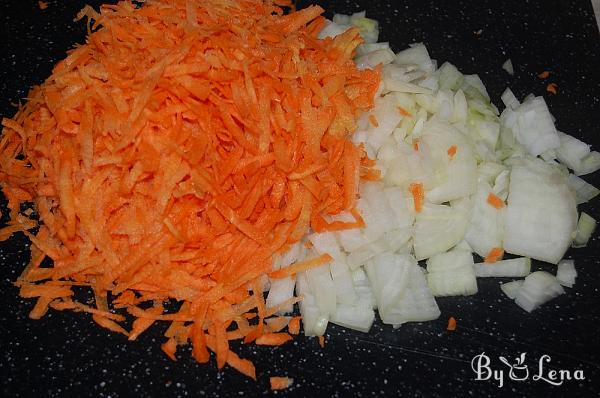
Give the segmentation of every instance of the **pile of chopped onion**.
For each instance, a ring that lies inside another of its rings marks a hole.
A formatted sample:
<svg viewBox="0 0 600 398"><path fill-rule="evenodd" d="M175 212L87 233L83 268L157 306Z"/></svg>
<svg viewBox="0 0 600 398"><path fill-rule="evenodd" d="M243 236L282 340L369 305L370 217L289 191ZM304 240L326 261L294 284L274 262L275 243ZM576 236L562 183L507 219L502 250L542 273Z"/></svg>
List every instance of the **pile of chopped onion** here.
<svg viewBox="0 0 600 398"><path fill-rule="evenodd" d="M352 26L358 27L365 41L358 49L355 60L359 68L381 68L382 81L373 109L361 117L353 141L362 144L381 172L381 181L362 183L358 207L366 224L366 228L312 234L275 262L276 268L285 267L304 258L329 253L333 262L300 273L295 280L272 280L267 303L272 306L290 299L294 292L305 297L300 305L306 335L322 335L329 322L365 332L371 327L377 310L382 321L396 327L407 322L434 320L441 314L434 297L477 294L477 277L525 278L501 284L502 291L528 313L564 291L563 286L573 287L576 275L573 260L561 260L569 247L585 246L595 227L596 221L584 212L578 218L577 205L589 201L600 192L580 177L600 169L600 154L576 138L557 130L544 98L529 95L521 103L508 88L502 96L505 108L501 114L491 102L485 87L478 75L464 75L448 62L438 67L423 44L417 43L395 54L387 43L378 43L378 24L361 13L349 16L337 14L322 30L321 37L334 37ZM556 276L544 271L531 272L531 259L558 265ZM327 221L353 221L352 214L341 214ZM504 253L511 254L511 258L502 260Z"/></svg>

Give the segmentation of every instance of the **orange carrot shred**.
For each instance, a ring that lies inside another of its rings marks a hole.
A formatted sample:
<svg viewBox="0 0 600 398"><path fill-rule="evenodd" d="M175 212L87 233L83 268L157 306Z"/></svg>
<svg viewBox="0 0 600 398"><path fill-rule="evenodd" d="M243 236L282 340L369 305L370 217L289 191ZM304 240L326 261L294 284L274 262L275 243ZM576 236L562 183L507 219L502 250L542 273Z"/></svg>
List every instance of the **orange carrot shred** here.
<svg viewBox="0 0 600 398"><path fill-rule="evenodd" d="M447 329L449 331L455 331L457 327L457 322L455 318L454 317L450 317L448 320Z"/></svg>
<svg viewBox="0 0 600 398"><path fill-rule="evenodd" d="M301 321L301 317L297 316L294 316L290 321L288 325L288 332L291 334L295 335L299 334L300 330Z"/></svg>
<svg viewBox="0 0 600 398"><path fill-rule="evenodd" d="M40 1L42 0L38 1L38 6L40 10L44 10L48 8L48 3L44 1Z"/></svg>
<svg viewBox="0 0 600 398"><path fill-rule="evenodd" d="M270 382L270 386L271 390L282 390L287 388L291 386L294 382L293 378L277 376L273 376L269 378Z"/></svg>
<svg viewBox="0 0 600 398"><path fill-rule="evenodd" d="M319 335L321 336L318 336L318 342L320 347L323 348L324 348L325 344L325 339L323 335Z"/></svg>
<svg viewBox="0 0 600 398"><path fill-rule="evenodd" d="M412 114L404 108L400 106L398 108L399 113L403 116L410 117L412 117Z"/></svg>
<svg viewBox="0 0 600 398"><path fill-rule="evenodd" d="M413 139L413 150L415 151L419 151L420 140L418 138L414 138L416 139Z"/></svg>
<svg viewBox="0 0 600 398"><path fill-rule="evenodd" d="M174 361L178 347L190 344L194 360L203 364L215 357L218 369L228 365L256 380L254 363L240 358L230 348L232 339L262 345L282 345L300 331L300 318L268 318L303 299L299 295L267 309L261 285L266 277L283 278L332 261L327 254L273 272L273 258L301 240L311 230L334 231L365 226L356 208L359 181L382 178L365 149L351 141L360 114L371 110L381 78L381 68L359 70L352 60L357 46L363 42L357 29L350 29L332 39L317 38L326 21L321 6L312 6L296 12L291 0L262 1L174 0L142 2L140 8L125 1L95 10L87 5L77 16L88 19L88 36L84 44L74 47L40 86L34 87L14 117L2 119L2 140L0 144L0 185L8 204L10 219L0 230L0 241L22 231L32 242L32 259L16 282L21 297L37 300L29 317L37 320L51 310L89 313L97 325L135 340L157 322L170 322L161 349ZM89 289L96 301L96 307L74 301L74 287ZM326 222L341 211L351 212L356 222ZM41 222L30 219L31 211L22 210L24 202L32 202ZM182 304L177 312L164 311L163 305L174 300ZM376 127L379 123L374 115L368 119ZM39 9L47 7L46 1L38 1ZM48 258L50 266L40 266Z"/></svg>
<svg viewBox="0 0 600 398"><path fill-rule="evenodd" d="M175 355L177 347L177 343L175 339L173 338L169 338L166 342L161 345L162 350L171 360L176 361L177 359Z"/></svg>
<svg viewBox="0 0 600 398"><path fill-rule="evenodd" d="M424 191L423 184L421 183L411 183L409 187L409 190L412 195L414 203L414 208L417 213L419 213L422 211L424 202Z"/></svg>
<svg viewBox="0 0 600 398"><path fill-rule="evenodd" d="M379 125L379 123L375 115L374 114L370 114L369 117L369 121L374 127L378 127Z"/></svg>
<svg viewBox="0 0 600 398"><path fill-rule="evenodd" d="M490 192L488 195L487 199L487 203L491 205L493 207L497 209L500 209L506 206L503 200L494 194L495 193Z"/></svg>
<svg viewBox="0 0 600 398"><path fill-rule="evenodd" d="M447 153L450 158L453 158L456 154L458 149L456 145L453 145L448 148Z"/></svg>
<svg viewBox="0 0 600 398"><path fill-rule="evenodd" d="M547 79L550 75L551 73L548 71L543 71L542 73L538 74L538 78L541 79Z"/></svg>
<svg viewBox="0 0 600 398"><path fill-rule="evenodd" d="M292 338L289 334L284 332L278 333L268 333L264 334L256 339L255 342L258 345L278 346L286 343L287 342L292 340Z"/></svg>
<svg viewBox="0 0 600 398"><path fill-rule="evenodd" d="M270 273L268 277L275 279L279 279L287 277L306 270L313 267L322 265L330 262L334 259L330 255L324 254L320 256L313 259L296 262L296 263L292 265Z"/></svg>
<svg viewBox="0 0 600 398"><path fill-rule="evenodd" d="M494 263L498 261L499 260L501 260L504 254L504 250L503 249L498 247L494 247L489 251L484 260L485 263Z"/></svg>
<svg viewBox="0 0 600 398"><path fill-rule="evenodd" d="M546 90L548 92L555 95L557 94L557 89L558 87L556 83L551 83L547 85Z"/></svg>

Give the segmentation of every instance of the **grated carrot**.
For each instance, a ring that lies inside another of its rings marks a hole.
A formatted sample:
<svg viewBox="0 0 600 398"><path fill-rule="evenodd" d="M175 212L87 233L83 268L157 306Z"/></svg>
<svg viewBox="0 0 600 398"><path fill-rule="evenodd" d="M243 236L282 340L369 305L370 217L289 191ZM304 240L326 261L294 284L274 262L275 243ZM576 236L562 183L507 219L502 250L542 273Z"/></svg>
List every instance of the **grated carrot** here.
<svg viewBox="0 0 600 398"><path fill-rule="evenodd" d="M44 1L39 0L38 2L38 6L40 10L44 10L48 8L48 3Z"/></svg>
<svg viewBox="0 0 600 398"><path fill-rule="evenodd" d="M458 149L456 145L453 145L448 148L447 153L450 158L453 158L456 154Z"/></svg>
<svg viewBox="0 0 600 398"><path fill-rule="evenodd" d="M498 247L493 247L486 256L484 260L485 263L494 263L498 261L499 260L501 260L504 254L504 250L503 249Z"/></svg>
<svg viewBox="0 0 600 398"><path fill-rule="evenodd" d="M288 325L288 332L293 335L295 335L299 334L300 330L300 322L301 318L298 316L294 316L290 321Z"/></svg>
<svg viewBox="0 0 600 398"><path fill-rule="evenodd" d="M546 90L548 92L552 94L557 94L557 91L558 87L556 83L551 83L547 85Z"/></svg>
<svg viewBox="0 0 600 398"><path fill-rule="evenodd" d="M551 73L548 71L543 71L542 73L538 74L538 78L541 79L547 79L550 75Z"/></svg>
<svg viewBox="0 0 600 398"><path fill-rule="evenodd" d="M490 192L488 195L487 199L487 203L491 205L493 207L497 209L500 209L506 206L503 200L494 194L495 193Z"/></svg>
<svg viewBox="0 0 600 398"><path fill-rule="evenodd" d="M293 378L276 376L272 376L269 380L270 380L270 386L271 390L281 390L285 389L289 387L293 384Z"/></svg>
<svg viewBox="0 0 600 398"><path fill-rule="evenodd" d="M413 150L415 151L419 151L420 140L418 138L414 138L416 139L413 139Z"/></svg>
<svg viewBox="0 0 600 398"><path fill-rule="evenodd" d="M370 114L368 118L370 123L375 127L378 127L379 125L379 123L375 115L371 114Z"/></svg>
<svg viewBox="0 0 600 398"><path fill-rule="evenodd" d="M411 183L409 187L409 190L412 195L414 203L414 208L417 213L419 213L422 211L424 202L424 191L423 184L421 183Z"/></svg>
<svg viewBox="0 0 600 398"><path fill-rule="evenodd" d="M284 344L293 338L287 333L283 332L281 333L268 333L264 334L256 339L255 342L257 345L261 345L278 346Z"/></svg>
<svg viewBox="0 0 600 398"><path fill-rule="evenodd" d="M455 318L454 317L450 317L448 320L447 329L449 331L455 331L457 327L457 323Z"/></svg>
<svg viewBox="0 0 600 398"><path fill-rule="evenodd" d="M324 348L325 344L325 339L323 335L319 335L321 336L318 336L318 342L320 347L323 348Z"/></svg>
<svg viewBox="0 0 600 398"><path fill-rule="evenodd" d="M128 0L96 9L86 6L77 17L90 19L86 43L71 50L41 86L31 89L27 102L12 119L3 119L0 146L0 184L8 203L10 221L0 231L1 241L20 231L32 241L32 259L16 282L22 296L38 300L29 316L37 320L50 309L89 313L97 324L135 340L156 322L170 322L161 349L174 361L178 345L192 344L192 356L200 363L208 362L213 352L219 369L226 364L255 380L255 365L230 351L230 339L278 346L291 339L283 319L268 321L280 308L266 308L260 281L263 276L283 277L332 261L324 255L272 273L272 257L300 240L310 230L338 230L365 226L356 208L359 181L381 178L365 150L350 141L359 114L370 109L380 81L379 69L358 70L352 61L354 50L362 41L357 28L320 41L316 35L325 22L319 5L285 14L279 6L290 1L148 0L140 7ZM93 291L97 307L82 304L73 299L73 286L87 287ZM353 213L356 223L328 223L324 220L345 210ZM31 201L43 222L39 226L20 205ZM178 311L166 313L162 303L172 300L182 303ZM299 332L299 318L292 318L287 328L293 335ZM39 267L46 258L53 261L52 267ZM303 299L295 296L285 306Z"/></svg>
<svg viewBox="0 0 600 398"><path fill-rule="evenodd" d="M410 117L412 117L412 114L404 108L400 106L398 108L399 113L403 116Z"/></svg>

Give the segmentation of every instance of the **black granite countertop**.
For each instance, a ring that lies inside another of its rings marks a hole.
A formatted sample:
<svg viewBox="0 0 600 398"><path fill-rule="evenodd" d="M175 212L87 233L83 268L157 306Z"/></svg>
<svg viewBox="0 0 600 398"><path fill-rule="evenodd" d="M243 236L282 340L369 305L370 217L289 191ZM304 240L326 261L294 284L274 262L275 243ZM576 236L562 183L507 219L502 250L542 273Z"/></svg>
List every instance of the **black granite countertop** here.
<svg viewBox="0 0 600 398"><path fill-rule="evenodd" d="M263 395L324 397L417 396L540 396L544 394L587 397L600 395L600 297L600 240L594 236L588 248L568 251L567 257L575 259L579 275L575 288L528 315L501 293L498 279L479 280L479 292L476 296L438 299L442 315L437 321L405 325L396 330L377 321L369 335L330 325L323 350L314 339L299 337L291 344L277 349L242 345L240 355L254 359L258 369L258 382L249 380L229 368L218 372L214 363L200 367L185 352L173 363L159 349L165 327L156 327L133 343L96 326L90 318L80 314L51 312L38 322L26 317L34 302L18 298L13 282L27 261L27 240L18 237L0 245L0 395L48 397L203 396L248 396ZM333 12L349 13L364 9L382 24L380 39L390 41L394 50L399 50L414 42L424 42L435 60L452 62L464 73L479 73L497 106L504 87L510 86L520 99L529 92L544 96L557 120L558 128L600 148L600 37L589 0L573 1L482 1L474 0L452 1L409 0L405 1L340 1L320 2L331 16ZM0 2L0 116L13 116L15 103L25 96L30 85L41 83L69 47L84 40L85 24L72 19L85 3L98 5L99 1L49 0L47 9L41 11L36 0L7 0ZM549 370L581 370L586 380L566 380L559 387L533 377L539 373L539 360L546 354L551 362L544 362L542 372L547 379ZM490 368L504 371L504 385L494 380L475 380L471 359L484 352L491 360ZM524 381L509 380L508 368L498 360L501 355L512 361L524 351L530 376ZM268 379L272 374L294 377L294 387L282 392L269 392ZM550 80L558 85L558 95L549 95L537 74L547 69L552 72ZM580 207L596 218L600 218L599 200ZM458 329L452 333L446 332L446 321L450 315L458 319ZM509 57L515 68L514 76L507 75L500 66ZM600 187L599 173L586 179ZM537 263L537 268L552 269Z"/></svg>

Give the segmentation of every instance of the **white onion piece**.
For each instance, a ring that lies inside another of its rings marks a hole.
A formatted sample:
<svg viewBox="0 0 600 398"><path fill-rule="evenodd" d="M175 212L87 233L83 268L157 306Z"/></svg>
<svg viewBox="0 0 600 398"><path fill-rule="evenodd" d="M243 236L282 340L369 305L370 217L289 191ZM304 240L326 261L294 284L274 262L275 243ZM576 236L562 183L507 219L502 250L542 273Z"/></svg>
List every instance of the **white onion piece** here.
<svg viewBox="0 0 600 398"><path fill-rule="evenodd" d="M358 304L367 306L369 308L376 308L376 301L374 293L373 288L365 272L362 267L352 271L352 278L354 287L359 297Z"/></svg>
<svg viewBox="0 0 600 398"><path fill-rule="evenodd" d="M507 87L503 93L502 92L501 99L502 101L507 108L515 109L516 108L520 105L520 103L512 91Z"/></svg>
<svg viewBox="0 0 600 398"><path fill-rule="evenodd" d="M328 264L324 264L320 266L311 268L305 271L306 276L309 287L314 296L316 304L319 309L320 313L329 317L335 314L337 302L335 285L332 279Z"/></svg>
<svg viewBox="0 0 600 398"><path fill-rule="evenodd" d="M526 257L503 260L492 263L478 263L474 265L474 269L476 277L524 277L530 274L531 266L531 259Z"/></svg>
<svg viewBox="0 0 600 398"><path fill-rule="evenodd" d="M575 283L575 280L577 276L577 272L574 265L574 260L561 260L558 265L557 269L556 278L561 285L567 287L572 288Z"/></svg>
<svg viewBox="0 0 600 398"><path fill-rule="evenodd" d="M395 58L395 54L388 48L386 49L378 49L366 54L360 56L354 59L354 61L358 69L372 69L379 65L385 65L391 63Z"/></svg>
<svg viewBox="0 0 600 398"><path fill-rule="evenodd" d="M600 190L592 185L588 183L581 178L573 174L569 174L568 181L569 185L576 195L577 204L585 203L597 196L600 192Z"/></svg>
<svg viewBox="0 0 600 398"><path fill-rule="evenodd" d="M511 60L509 57L502 65L502 69L503 69L510 75L514 75L514 68Z"/></svg>
<svg viewBox="0 0 600 398"><path fill-rule="evenodd" d="M272 279L271 282L266 301L266 307L269 308L275 307L292 298L294 290L295 282L290 276L285 278L277 279ZM293 307L291 304L281 309L280 314L293 312Z"/></svg>
<svg viewBox="0 0 600 398"><path fill-rule="evenodd" d="M413 256L407 255L400 255L389 253L384 253L374 258L366 267L369 278L374 288L379 314L384 323L398 325L406 322L431 320L439 317L440 312L436 302L427 285L422 271Z"/></svg>
<svg viewBox="0 0 600 398"><path fill-rule="evenodd" d="M582 161L590 152L590 146L574 137L559 131L560 145L556 150L557 158L565 165L572 170L582 170Z"/></svg>
<svg viewBox="0 0 600 398"><path fill-rule="evenodd" d="M465 136L448 124L430 121L426 124L424 133L421 139L420 148L425 145L429 148L434 169L434 179L433 186L425 188L427 192L425 196L427 201L438 204L467 196L475 193L477 185L477 164L471 146ZM453 156L449 156L448 151L452 146L456 147L456 152Z"/></svg>
<svg viewBox="0 0 600 398"><path fill-rule="evenodd" d="M384 323L398 323L392 321L388 316L389 311L399 299L407 285L408 279L406 276L408 269L406 264L410 264L410 256L406 255L397 255L387 252L376 256L365 265L365 270L373 288L380 317Z"/></svg>
<svg viewBox="0 0 600 398"><path fill-rule="evenodd" d="M359 305L338 304L335 315L330 320L331 322L344 327L360 331L366 333L369 331L375 318L375 313L372 308Z"/></svg>
<svg viewBox="0 0 600 398"><path fill-rule="evenodd" d="M425 203L421 212L416 214L416 220L414 228L414 233L413 244L415 256L418 260L423 260L437 254L445 252L463 240L469 221L468 212L464 209L446 205L437 205Z"/></svg>
<svg viewBox="0 0 600 398"><path fill-rule="evenodd" d="M426 48L422 43L418 43L414 44L411 44L410 47L397 53L395 63L399 64L408 65L417 65L419 68L427 73L432 73L435 69L435 65L432 61Z"/></svg>
<svg viewBox="0 0 600 398"><path fill-rule="evenodd" d="M500 285L501 289L510 299L514 299L515 298L518 291L520 289L524 282L524 280L516 280L510 282L504 283Z"/></svg>
<svg viewBox="0 0 600 398"><path fill-rule="evenodd" d="M586 213L582 211L577 225L577 229L575 237L573 241L573 247L585 247L589 240L596 227L596 220Z"/></svg>
<svg viewBox="0 0 600 398"><path fill-rule="evenodd" d="M507 202L503 247L508 253L529 257L556 264L563 256L572 241L572 233L576 230L577 220L577 215L575 198L566 181L566 177L555 167L539 160L520 159L513 164L510 179L509 195Z"/></svg>
<svg viewBox="0 0 600 398"><path fill-rule="evenodd" d="M395 327L407 322L422 322L437 319L441 313L433 295L430 290L425 276L421 267L419 267L415 261L412 265L408 266L407 280L407 285L402 295L396 305L389 310L388 316L394 323Z"/></svg>
<svg viewBox="0 0 600 398"><path fill-rule="evenodd" d="M334 38L340 34L344 33L350 26L346 24L341 24L328 20L327 19L324 28L319 32L318 37L320 39L324 39L328 37Z"/></svg>
<svg viewBox="0 0 600 398"><path fill-rule="evenodd" d="M349 267L345 262L335 260L329 264L332 279L334 283L336 293L337 303L349 304L353 304L358 300L358 296L354 288L352 277Z"/></svg>
<svg viewBox="0 0 600 398"><path fill-rule="evenodd" d="M493 247L502 247L505 213L505 208L498 209L490 205L487 201L489 194L492 193L492 188L485 182L479 182L477 192L473 198L473 207L471 211L470 223L465 235L465 239L477 254L484 258Z"/></svg>
<svg viewBox="0 0 600 398"><path fill-rule="evenodd" d="M502 114L501 119L504 126L511 129L517 141L523 145L531 155L537 156L549 150L558 148L560 145L560 140L554 124L552 116L549 111L545 101L542 97L534 97L528 99L514 109L506 108Z"/></svg>
<svg viewBox="0 0 600 398"><path fill-rule="evenodd" d="M329 320L329 315L321 313L317 304L315 297L308 284L305 272L297 273L296 280L296 296L303 296L303 299L299 302L299 306L302 317L303 328L306 336L319 336L324 334Z"/></svg>
<svg viewBox="0 0 600 398"><path fill-rule="evenodd" d="M439 73L439 85L441 89L445 89L456 90L463 84L464 78L463 74L459 72L457 68L449 62L444 62L446 63L442 64L438 71Z"/></svg>
<svg viewBox="0 0 600 398"><path fill-rule="evenodd" d="M448 252L434 255L427 260L427 280L429 288L434 296L444 296L471 295L477 292L477 285L472 254L467 251L457 250L453 250Z"/></svg>
<svg viewBox="0 0 600 398"><path fill-rule="evenodd" d="M526 277L523 284L516 294L515 299L515 303L528 312L531 312L546 302L559 295L564 293L564 290L555 277L547 272L543 271L536 271Z"/></svg>
<svg viewBox="0 0 600 398"><path fill-rule="evenodd" d="M592 151L586 156L582 159L581 163L580 168L573 171L577 176L589 174L594 172L600 169L600 152Z"/></svg>
<svg viewBox="0 0 600 398"><path fill-rule="evenodd" d="M466 96L473 98L482 97L484 99L489 101L490 98L486 88L481 79L476 73L471 75L464 75L464 82L462 88ZM475 93L473 89L477 91Z"/></svg>

